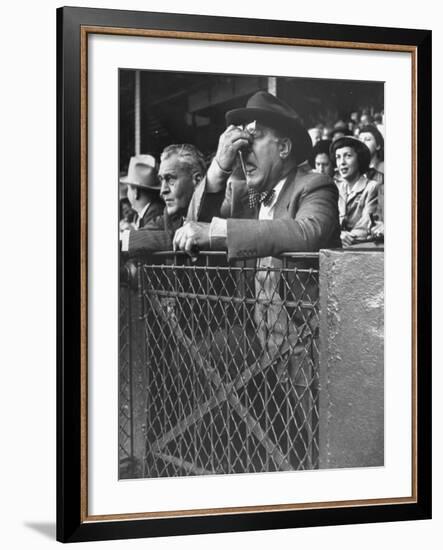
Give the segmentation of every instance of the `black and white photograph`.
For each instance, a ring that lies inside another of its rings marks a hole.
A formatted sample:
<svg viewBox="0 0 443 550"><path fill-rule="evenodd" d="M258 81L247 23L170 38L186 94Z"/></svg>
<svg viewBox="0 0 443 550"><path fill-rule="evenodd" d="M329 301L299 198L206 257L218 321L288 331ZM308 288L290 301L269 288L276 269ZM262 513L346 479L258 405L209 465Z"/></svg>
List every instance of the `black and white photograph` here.
<svg viewBox="0 0 443 550"><path fill-rule="evenodd" d="M118 479L240 474L327 469L383 467L385 463L384 376L384 211L385 157L384 138L386 124L384 81L358 80L144 70L120 68L118 78L119 159L114 192L119 196L118 233L119 258Z"/></svg>

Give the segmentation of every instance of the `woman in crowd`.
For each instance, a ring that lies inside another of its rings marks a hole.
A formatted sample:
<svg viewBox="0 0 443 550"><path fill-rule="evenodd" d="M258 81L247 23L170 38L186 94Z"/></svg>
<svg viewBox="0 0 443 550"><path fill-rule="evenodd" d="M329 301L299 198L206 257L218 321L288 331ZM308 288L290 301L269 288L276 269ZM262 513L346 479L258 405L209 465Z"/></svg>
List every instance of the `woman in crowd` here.
<svg viewBox="0 0 443 550"><path fill-rule="evenodd" d="M359 138L369 149L371 156L368 173L368 177L381 183L384 181L384 139L382 135L375 125L366 125L361 128Z"/></svg>
<svg viewBox="0 0 443 550"><path fill-rule="evenodd" d="M369 168L371 156L369 149L363 142L353 137L347 136L338 139L331 144L330 157L335 162L338 171L339 207L342 246L347 247L356 243L368 240L368 236L372 222L377 210L378 202L378 189L380 183L369 178L366 174Z"/></svg>
<svg viewBox="0 0 443 550"><path fill-rule="evenodd" d="M312 153L310 161L311 166L314 172L325 174L332 177L334 169L329 154L331 144L331 140L320 140L313 148Z"/></svg>

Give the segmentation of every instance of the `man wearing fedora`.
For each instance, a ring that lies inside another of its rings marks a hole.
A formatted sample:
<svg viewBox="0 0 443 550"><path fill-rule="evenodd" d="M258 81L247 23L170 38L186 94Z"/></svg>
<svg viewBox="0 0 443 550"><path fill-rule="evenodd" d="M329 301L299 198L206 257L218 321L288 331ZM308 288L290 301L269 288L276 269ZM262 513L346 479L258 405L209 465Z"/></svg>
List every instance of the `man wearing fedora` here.
<svg viewBox="0 0 443 550"><path fill-rule="evenodd" d="M230 111L226 113L227 128L221 136L216 154L206 176L196 189L188 211L188 219L196 220L186 224L175 233L174 247L190 252L197 247L201 249L227 250L229 259L273 257L285 252L316 251L320 249L340 246L340 235L337 188L326 175L310 173L297 169L310 157L312 144L308 133L291 107L267 92L259 91L248 100L246 107ZM210 224L198 221L205 212L205 203L208 197L224 190L225 196L218 217L214 217ZM239 157L242 163L245 177L243 181L230 178L234 165Z"/></svg>
<svg viewBox="0 0 443 550"><path fill-rule="evenodd" d="M281 382L290 379L295 403L294 426L298 426L293 444L301 454L309 445L310 427L306 421L306 411L314 411L313 396L310 387L312 377L310 361L304 360L306 350L315 350L313 339L317 329L315 316L300 306L288 305L318 297L318 287L305 269L303 274L295 270L282 276L282 260L276 257L285 252L305 252L340 246L340 235L337 187L327 175L307 172L298 168L310 158L312 143L309 135L292 108L269 93L262 91L250 97L245 108L229 111L226 115L227 128L220 137L217 151L206 176L196 190L188 212L188 219L198 220L187 223L174 234L174 246L191 254L196 247L202 250L227 250L229 260L250 259L256 266L252 283L255 296L254 319L256 334L265 358L273 359L273 370ZM225 190L225 196L218 215L209 224L199 221L206 208L207 197ZM237 158L243 167L244 181L232 175ZM308 260L296 267L312 267Z"/></svg>
<svg viewBox="0 0 443 550"><path fill-rule="evenodd" d="M245 108L235 109L226 114L227 128L220 137L217 152L205 177L196 188L188 212L188 222L175 232L173 246L192 254L195 249L227 250L229 260L259 259L256 263L258 270L255 277L255 318L263 348L272 353L290 340L296 341L298 330L294 330L295 315L288 312L283 300L279 297L281 260L276 257L286 252L310 252L325 248L341 247L337 187L327 175L303 171L298 168L311 156L312 143L308 133L291 107L267 92L259 91L249 99ZM207 197L217 196L222 190L225 194L219 213L210 223L199 222L205 214ZM303 273L291 282L291 292L315 297L319 290L310 278L303 282ZM231 176L237 157L242 162L245 179Z"/></svg>
<svg viewBox="0 0 443 550"><path fill-rule="evenodd" d="M149 155L135 155L130 160L127 175L119 180L121 184L127 184L128 188L127 197L130 202L131 206L137 215L134 221L136 230L142 228L152 220L161 215L163 211L164 205L163 201L159 198L160 187L155 166L155 160L153 156Z"/></svg>

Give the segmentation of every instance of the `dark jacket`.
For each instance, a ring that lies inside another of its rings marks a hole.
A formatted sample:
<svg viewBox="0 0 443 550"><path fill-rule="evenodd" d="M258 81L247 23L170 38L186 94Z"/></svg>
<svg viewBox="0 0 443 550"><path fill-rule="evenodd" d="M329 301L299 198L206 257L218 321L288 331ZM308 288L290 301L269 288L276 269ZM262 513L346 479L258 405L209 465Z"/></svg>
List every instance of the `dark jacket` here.
<svg viewBox="0 0 443 550"><path fill-rule="evenodd" d="M138 230L131 230L129 236L128 255L132 257L157 251L172 250L172 242L175 231L183 224L183 218L179 216L172 218L168 216L166 210Z"/></svg>
<svg viewBox="0 0 443 550"><path fill-rule="evenodd" d="M157 218L163 214L163 210L165 206L164 202L159 198L152 201L147 209L139 223L139 229L146 227L149 223Z"/></svg>

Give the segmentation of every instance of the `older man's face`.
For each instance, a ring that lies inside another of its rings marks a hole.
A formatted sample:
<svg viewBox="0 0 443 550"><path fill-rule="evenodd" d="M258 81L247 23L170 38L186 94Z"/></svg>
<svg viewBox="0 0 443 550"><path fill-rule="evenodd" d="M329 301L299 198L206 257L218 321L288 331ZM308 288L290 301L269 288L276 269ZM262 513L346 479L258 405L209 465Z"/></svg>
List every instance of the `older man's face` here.
<svg viewBox="0 0 443 550"><path fill-rule="evenodd" d="M185 215L194 190L194 180L191 169L187 164L183 163L177 155L173 155L161 162L158 176L161 183L161 195L166 205L166 209L169 215L180 214Z"/></svg>
<svg viewBox="0 0 443 550"><path fill-rule="evenodd" d="M272 129L256 123L252 131L249 130L248 125L246 125L246 129L250 132L253 138L253 142L247 150L243 152L244 161L246 172L246 181L248 186L258 192L266 191L273 188L278 182L281 177L282 172L283 160L281 156L280 140Z"/></svg>

